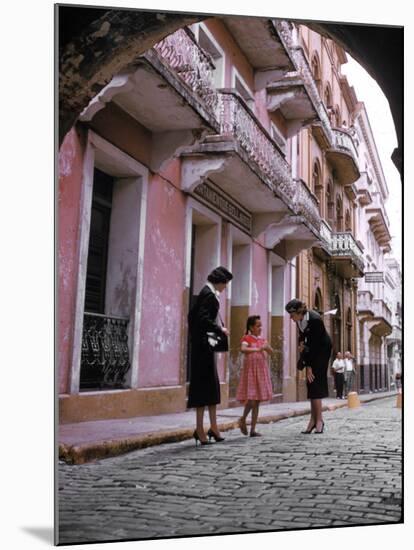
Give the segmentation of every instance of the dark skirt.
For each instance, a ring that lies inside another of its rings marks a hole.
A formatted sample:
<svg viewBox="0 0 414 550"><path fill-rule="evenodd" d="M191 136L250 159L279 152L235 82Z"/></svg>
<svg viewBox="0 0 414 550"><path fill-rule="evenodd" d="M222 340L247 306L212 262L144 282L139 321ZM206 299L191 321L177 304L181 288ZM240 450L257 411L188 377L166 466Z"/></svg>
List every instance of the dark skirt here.
<svg viewBox="0 0 414 550"><path fill-rule="evenodd" d="M207 347L201 345L193 344L191 351L190 381L187 407L189 408L206 406L219 404L221 399L220 394L220 386L216 363L216 354Z"/></svg>
<svg viewBox="0 0 414 550"><path fill-rule="evenodd" d="M307 380L307 395L308 399L319 399L323 398L328 397L328 385L327 374L330 357L330 351L320 355L311 363L312 371L315 377L314 381L310 384Z"/></svg>

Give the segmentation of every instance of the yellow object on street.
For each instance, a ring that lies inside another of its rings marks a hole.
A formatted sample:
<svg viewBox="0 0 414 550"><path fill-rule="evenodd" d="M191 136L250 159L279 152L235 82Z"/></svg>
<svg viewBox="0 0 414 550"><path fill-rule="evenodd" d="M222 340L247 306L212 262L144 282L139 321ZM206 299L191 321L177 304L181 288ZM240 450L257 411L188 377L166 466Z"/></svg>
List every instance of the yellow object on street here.
<svg viewBox="0 0 414 550"><path fill-rule="evenodd" d="M398 408L402 408L402 393L400 390L397 394L397 400L396 407Z"/></svg>
<svg viewBox="0 0 414 550"><path fill-rule="evenodd" d="M351 408L358 408L360 405L360 401L357 392L352 392L348 393L348 407Z"/></svg>

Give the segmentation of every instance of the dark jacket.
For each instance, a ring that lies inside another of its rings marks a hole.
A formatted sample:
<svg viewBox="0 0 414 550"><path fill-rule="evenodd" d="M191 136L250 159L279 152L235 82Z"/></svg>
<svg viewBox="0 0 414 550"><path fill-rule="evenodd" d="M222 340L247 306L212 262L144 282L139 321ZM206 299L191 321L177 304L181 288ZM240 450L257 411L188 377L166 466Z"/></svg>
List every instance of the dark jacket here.
<svg viewBox="0 0 414 550"><path fill-rule="evenodd" d="M212 405L220 403L221 398L220 391L220 384L216 366L215 354L207 342L207 332L213 332L218 333L222 332L220 327L216 322L219 309L219 302L212 290L206 285L201 290L188 316L189 328L191 340L190 381L187 407L200 407L208 405Z"/></svg>
<svg viewBox="0 0 414 550"><path fill-rule="evenodd" d="M219 310L219 301L209 287L206 284L201 290L194 305L190 311L188 318L190 334L192 341L199 342L206 340L206 333L209 332L221 333L221 327L216 322Z"/></svg>
<svg viewBox="0 0 414 550"><path fill-rule="evenodd" d="M304 332L299 331L299 342L304 342L305 350L301 353L299 361L305 366L317 367L321 360L329 359L331 354L332 348L331 338L327 332L321 317L317 312L309 311L309 320Z"/></svg>

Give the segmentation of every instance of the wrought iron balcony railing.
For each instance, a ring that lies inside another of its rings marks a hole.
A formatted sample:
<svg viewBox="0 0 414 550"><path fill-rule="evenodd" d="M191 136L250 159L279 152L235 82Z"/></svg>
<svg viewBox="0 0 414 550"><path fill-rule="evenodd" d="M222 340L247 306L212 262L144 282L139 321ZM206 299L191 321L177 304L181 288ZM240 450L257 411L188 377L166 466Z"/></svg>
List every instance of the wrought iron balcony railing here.
<svg viewBox="0 0 414 550"><path fill-rule="evenodd" d="M172 69L176 72L181 79L204 103L208 108L216 114L216 110L218 105L218 95L214 83L214 65L211 58L201 49L190 33L185 29L180 29L154 45L154 49L163 61Z"/></svg>
<svg viewBox="0 0 414 550"><path fill-rule="evenodd" d="M313 226L319 233L321 226L321 218L319 212L317 200L309 188L302 179L294 180L297 187L296 198L296 203L297 213L305 217Z"/></svg>
<svg viewBox="0 0 414 550"><path fill-rule="evenodd" d="M274 22L275 27L286 49L289 51L297 70L301 77L306 90L313 104L327 140L330 145L334 145L334 138L328 113L326 108L321 98L310 67L302 47L294 43L292 37L292 31L288 22L279 20Z"/></svg>
<svg viewBox="0 0 414 550"><path fill-rule="evenodd" d="M336 128L332 130L335 138L334 145L335 148L343 151L353 156L355 163L358 164L358 153L353 139L349 132L343 129L338 129Z"/></svg>
<svg viewBox="0 0 414 550"><path fill-rule="evenodd" d="M326 222L326 221L322 219L321 221L320 230L320 240L321 240L323 244L325 249L330 252L331 246L332 235L332 231L330 227Z"/></svg>
<svg viewBox="0 0 414 550"><path fill-rule="evenodd" d="M237 141L249 158L259 167L262 177L270 188L285 198L287 203L293 203L296 192L296 186L291 176L291 169L275 142L270 136L266 130L254 116L240 97L232 91L222 90L219 95L221 135L231 137Z"/></svg>
<svg viewBox="0 0 414 550"><path fill-rule="evenodd" d="M391 325L392 325L392 312L384 301L385 300L379 299L374 299L373 302L374 309L374 313L375 317L378 317L384 319Z"/></svg>
<svg viewBox="0 0 414 550"><path fill-rule="evenodd" d="M374 313L373 298L372 292L367 290L360 290L362 291L358 291L357 308L359 312L370 312Z"/></svg>
<svg viewBox="0 0 414 550"><path fill-rule="evenodd" d="M331 245L330 249L332 256L341 257L350 256L353 260L362 273L364 267L363 256L363 252L351 233L349 232L344 232L342 233L332 233L331 241Z"/></svg>
<svg viewBox="0 0 414 550"><path fill-rule="evenodd" d="M129 357L128 338L128 319L113 317L85 312L84 317L81 360L80 389L100 389L121 388L125 387L125 376L131 366Z"/></svg>

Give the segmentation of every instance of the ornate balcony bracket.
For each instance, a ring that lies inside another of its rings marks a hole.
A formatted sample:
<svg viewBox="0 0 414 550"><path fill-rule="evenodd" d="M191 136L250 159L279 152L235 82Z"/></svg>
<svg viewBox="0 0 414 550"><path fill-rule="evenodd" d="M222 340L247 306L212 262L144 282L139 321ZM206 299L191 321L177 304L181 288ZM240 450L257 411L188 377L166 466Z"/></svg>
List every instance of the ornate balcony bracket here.
<svg viewBox="0 0 414 550"><path fill-rule="evenodd" d="M262 70L256 70L254 77L254 82L255 90L257 91L261 90L266 87L270 84L275 82L282 78L286 73L286 68L277 68Z"/></svg>
<svg viewBox="0 0 414 550"><path fill-rule="evenodd" d="M182 157L181 173L182 177L182 190L189 193L193 191L201 183L208 179L211 174L223 171L230 160L230 157L223 155L201 155L195 154L190 157Z"/></svg>
<svg viewBox="0 0 414 550"><path fill-rule="evenodd" d="M272 224L266 229L264 237L264 244L267 249L272 249L287 237L294 234L297 230L296 217L290 216L285 217L278 223Z"/></svg>
<svg viewBox="0 0 414 550"><path fill-rule="evenodd" d="M88 105L82 112L79 118L82 121L91 121L96 114L101 110L117 95L121 93L126 93L134 89L134 84L131 78L132 72L117 75L93 98Z"/></svg>
<svg viewBox="0 0 414 550"><path fill-rule="evenodd" d="M254 214L252 222L252 236L256 238L261 234L266 231L273 226L274 226L281 222L281 220L285 218L285 213L278 213L268 213Z"/></svg>
<svg viewBox="0 0 414 550"><path fill-rule="evenodd" d="M152 149L151 162L150 167L155 172L159 172L162 168L165 162L170 160L171 158L180 154L181 150L189 146L193 146L202 139L203 139L207 132L205 128L204 130L183 130L160 132L153 134L153 141L154 145Z"/></svg>

